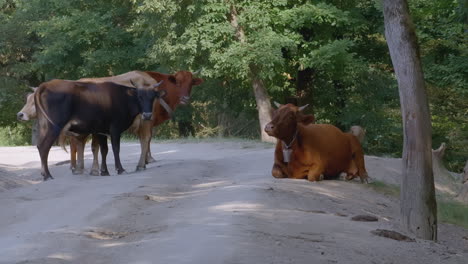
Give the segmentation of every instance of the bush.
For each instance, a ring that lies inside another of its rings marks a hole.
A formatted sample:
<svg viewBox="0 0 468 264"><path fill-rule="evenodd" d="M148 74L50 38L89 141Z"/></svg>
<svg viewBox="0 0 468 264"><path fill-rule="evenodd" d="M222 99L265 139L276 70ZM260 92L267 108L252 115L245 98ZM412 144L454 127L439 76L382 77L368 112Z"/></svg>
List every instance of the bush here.
<svg viewBox="0 0 468 264"><path fill-rule="evenodd" d="M15 146L30 145L31 139L31 124L18 124L16 125L12 125L8 126L0 127L0 146Z"/></svg>

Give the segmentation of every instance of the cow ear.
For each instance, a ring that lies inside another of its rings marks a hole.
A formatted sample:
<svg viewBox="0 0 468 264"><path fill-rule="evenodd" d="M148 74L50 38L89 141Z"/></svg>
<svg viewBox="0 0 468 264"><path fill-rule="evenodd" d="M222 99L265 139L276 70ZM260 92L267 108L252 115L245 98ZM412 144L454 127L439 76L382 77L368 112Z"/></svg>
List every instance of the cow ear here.
<svg viewBox="0 0 468 264"><path fill-rule="evenodd" d="M192 85L194 86L202 84L204 81L203 79L199 78L194 78L192 81Z"/></svg>
<svg viewBox="0 0 468 264"><path fill-rule="evenodd" d="M37 92L36 91L38 87L34 87L30 86L30 88L33 92Z"/></svg>
<svg viewBox="0 0 468 264"><path fill-rule="evenodd" d="M168 80L174 84L176 84L176 79L174 75L170 75L168 78Z"/></svg>
<svg viewBox="0 0 468 264"><path fill-rule="evenodd" d="M315 123L315 119L314 115L303 115L301 118L300 122L305 125Z"/></svg>

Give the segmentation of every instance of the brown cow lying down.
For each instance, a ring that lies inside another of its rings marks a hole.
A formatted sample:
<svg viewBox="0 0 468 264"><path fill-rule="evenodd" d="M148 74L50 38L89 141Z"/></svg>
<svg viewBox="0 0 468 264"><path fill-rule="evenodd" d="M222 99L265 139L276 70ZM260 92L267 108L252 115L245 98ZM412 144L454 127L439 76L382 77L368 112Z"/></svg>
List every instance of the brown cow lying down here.
<svg viewBox="0 0 468 264"><path fill-rule="evenodd" d="M265 126L265 132L269 135L277 138L278 140L275 151L275 159L272 171L273 178L282 178L307 179L310 181L317 181L321 180L325 177L336 177L342 172L347 173L347 179L351 179L359 175L361 182L367 181L368 176L364 164L364 157L361 145L356 137L349 133L344 133L335 126L326 124L312 124L313 120L313 116L309 115L305 115L301 112L305 107L298 107L291 104L286 105L279 105L278 109L274 111L272 121Z"/></svg>

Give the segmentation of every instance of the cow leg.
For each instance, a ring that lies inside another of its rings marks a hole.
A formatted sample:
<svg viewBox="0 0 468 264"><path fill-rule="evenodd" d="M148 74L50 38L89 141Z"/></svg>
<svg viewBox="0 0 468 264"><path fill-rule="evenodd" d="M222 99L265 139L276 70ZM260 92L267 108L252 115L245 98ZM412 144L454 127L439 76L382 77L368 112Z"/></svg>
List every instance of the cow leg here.
<svg viewBox="0 0 468 264"><path fill-rule="evenodd" d="M276 145L274 157L274 164L272 170L272 176L276 178L288 178L288 164L283 161L282 143L277 143Z"/></svg>
<svg viewBox="0 0 468 264"><path fill-rule="evenodd" d="M106 160L107 155L108 153L107 136L103 135L95 135L95 138L101 150L101 161L102 159L101 166L101 176L108 176L110 175L108 171ZM94 141L94 136L93 139Z"/></svg>
<svg viewBox="0 0 468 264"><path fill-rule="evenodd" d="M45 181L49 179L54 179L53 178L50 173L48 167L48 156L50 149L58 137L59 135L59 130L54 130L50 129L44 136L40 136L37 147L40 155L41 161L41 174L43 177L44 181Z"/></svg>
<svg viewBox="0 0 468 264"><path fill-rule="evenodd" d="M287 175L282 168L283 167L279 164L275 163L273 166L272 171L272 176L276 178L287 178Z"/></svg>
<svg viewBox="0 0 468 264"><path fill-rule="evenodd" d="M151 139L151 133L152 123L144 120L140 126L140 139L141 153L139 161L137 166L136 169L138 171L146 169L146 159L148 154L150 141Z"/></svg>
<svg viewBox="0 0 468 264"><path fill-rule="evenodd" d="M97 135L93 134L92 137L92 143L91 147L93 155L93 163L90 175L97 176L99 175L99 163L98 158L100 141ZM106 141L106 147L107 145L107 139Z"/></svg>
<svg viewBox="0 0 468 264"><path fill-rule="evenodd" d="M73 137L69 137L70 141L70 168L72 171L73 172L76 168L76 159L77 151L76 147L75 138Z"/></svg>
<svg viewBox="0 0 468 264"><path fill-rule="evenodd" d="M77 154L77 159L76 166L75 170L71 171L74 173L72 174L78 175L83 174L84 170L84 149L87 136L88 135L81 135L77 137L72 137L75 142L76 146Z"/></svg>
<svg viewBox="0 0 468 264"><path fill-rule="evenodd" d="M307 179L310 181L319 181L323 180L324 176L323 174L324 170L322 166L315 164L309 168L307 175Z"/></svg>
<svg viewBox="0 0 468 264"><path fill-rule="evenodd" d="M157 161L152 157L151 151L151 147L150 142L152 136L150 136L150 140L148 142L148 148L146 160L146 164L152 163Z"/></svg>
<svg viewBox="0 0 468 264"><path fill-rule="evenodd" d="M113 152L114 152L115 166L116 169L118 174L121 174L125 172L125 171L122 166L120 159L120 154L119 156L120 148L120 133L114 132L116 131L111 131L111 141Z"/></svg>

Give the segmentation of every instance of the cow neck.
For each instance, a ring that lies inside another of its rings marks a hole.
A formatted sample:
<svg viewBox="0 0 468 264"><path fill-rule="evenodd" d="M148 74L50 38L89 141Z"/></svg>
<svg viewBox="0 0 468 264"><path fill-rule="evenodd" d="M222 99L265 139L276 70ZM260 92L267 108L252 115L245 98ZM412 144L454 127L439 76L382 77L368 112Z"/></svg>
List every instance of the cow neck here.
<svg viewBox="0 0 468 264"><path fill-rule="evenodd" d="M282 142L283 149L290 149L295 141L297 137L298 132L298 128L296 128L295 132L291 140L288 145L283 139Z"/></svg>

